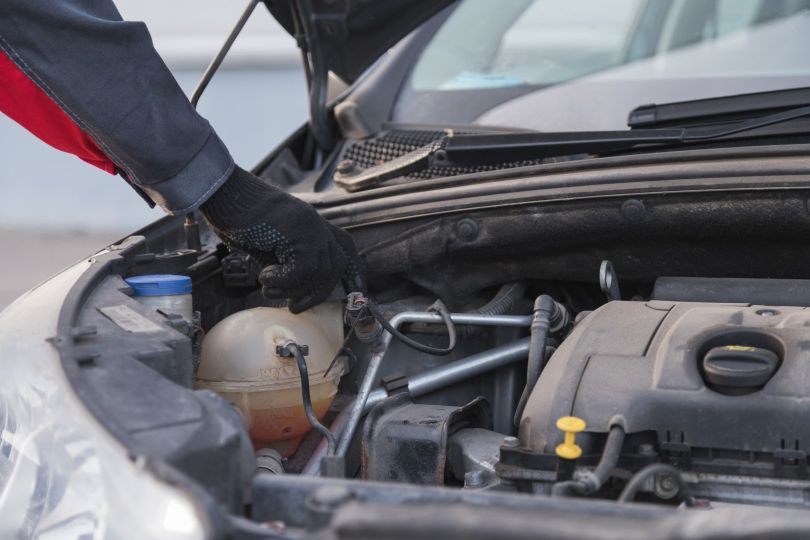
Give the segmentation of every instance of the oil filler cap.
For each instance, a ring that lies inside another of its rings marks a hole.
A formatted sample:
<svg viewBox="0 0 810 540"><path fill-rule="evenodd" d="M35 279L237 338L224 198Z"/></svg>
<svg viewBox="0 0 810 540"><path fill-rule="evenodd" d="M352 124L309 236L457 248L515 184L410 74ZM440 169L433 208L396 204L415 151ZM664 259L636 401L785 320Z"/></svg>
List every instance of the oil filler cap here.
<svg viewBox="0 0 810 540"><path fill-rule="evenodd" d="M703 359L702 364L704 379L708 386L718 392L730 395L741 395L751 393L760 389L770 380L780 365L780 357L774 352L765 348L737 345L726 345L713 348L707 352Z"/></svg>

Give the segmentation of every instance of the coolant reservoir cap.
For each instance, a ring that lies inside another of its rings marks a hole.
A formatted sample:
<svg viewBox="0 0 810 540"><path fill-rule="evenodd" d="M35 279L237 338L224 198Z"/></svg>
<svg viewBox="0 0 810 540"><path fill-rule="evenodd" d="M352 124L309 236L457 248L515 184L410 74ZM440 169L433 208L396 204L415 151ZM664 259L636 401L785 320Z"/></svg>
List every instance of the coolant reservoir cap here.
<svg viewBox="0 0 810 540"><path fill-rule="evenodd" d="M705 381L714 389L728 393L746 393L763 387L775 373L780 364L780 357L774 352L765 348L736 345L725 345L712 348L707 352L703 359L702 364Z"/></svg>
<svg viewBox="0 0 810 540"><path fill-rule="evenodd" d="M181 275L156 274L131 277L126 279L127 284L131 286L135 297L179 295L192 294L192 282L190 277Z"/></svg>

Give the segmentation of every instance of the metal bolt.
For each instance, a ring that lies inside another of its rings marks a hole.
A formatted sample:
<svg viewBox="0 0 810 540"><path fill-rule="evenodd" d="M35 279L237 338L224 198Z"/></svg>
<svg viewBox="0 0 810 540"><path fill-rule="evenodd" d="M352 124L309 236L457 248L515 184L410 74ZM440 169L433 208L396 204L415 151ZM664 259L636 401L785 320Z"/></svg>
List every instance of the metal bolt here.
<svg viewBox="0 0 810 540"><path fill-rule="evenodd" d="M339 174L349 174L353 172L355 165L352 159L345 159L340 161L337 165L336 170Z"/></svg>
<svg viewBox="0 0 810 540"><path fill-rule="evenodd" d="M486 476L484 472L485 471L477 470L466 472L464 476L464 481L465 487L472 488L477 488L481 487L486 484Z"/></svg>
<svg viewBox="0 0 810 540"><path fill-rule="evenodd" d="M672 477L667 475L668 476L662 476L660 481L662 489L669 490L673 489L676 487L676 483Z"/></svg>
<svg viewBox="0 0 810 540"><path fill-rule="evenodd" d="M654 481L653 488L654 493L659 497L663 499L671 499L678 493L679 487L675 479L671 475L666 474L662 475L658 475Z"/></svg>
<svg viewBox="0 0 810 540"><path fill-rule="evenodd" d="M502 446L508 448L516 448L520 445L519 440L517 437L510 436L503 438L503 441Z"/></svg>

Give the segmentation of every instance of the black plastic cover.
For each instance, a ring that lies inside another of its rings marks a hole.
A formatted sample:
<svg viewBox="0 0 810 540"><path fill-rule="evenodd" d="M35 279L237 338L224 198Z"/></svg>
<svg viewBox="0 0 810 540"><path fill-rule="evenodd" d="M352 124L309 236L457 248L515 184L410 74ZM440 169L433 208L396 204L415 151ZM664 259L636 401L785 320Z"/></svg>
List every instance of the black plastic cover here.
<svg viewBox="0 0 810 540"><path fill-rule="evenodd" d="M768 279L734 278L678 277L663 276L656 279L651 299L670 301L693 302L744 303L778 306L810 306L810 280L798 279Z"/></svg>
<svg viewBox="0 0 810 540"><path fill-rule="evenodd" d="M124 445L133 458L142 457L174 482L191 480L189 489L203 488L212 502L234 511L241 511L245 487L254 469L253 451L242 418L226 400L208 390L193 390L193 357L191 339L173 329L170 320L129 296L131 290L121 276L127 264L145 245L144 238L132 237L109 253L94 257L93 264L74 286L62 307L59 323L59 333L52 341L59 352L65 374L72 388L84 405L110 433Z"/></svg>
<svg viewBox="0 0 810 540"><path fill-rule="evenodd" d="M810 310L804 308L695 303L618 301L608 303L582 320L550 359L527 404L519 429L522 446L534 452L552 454L564 435L555 426L557 418L573 414L587 422L586 432L576 437L586 454L600 452L605 433L614 422L623 425L629 436L643 432L652 435L658 443L676 443L685 447L777 454L785 448L806 453L810 445L810 425L804 419L810 416L810 345L807 338L810 321ZM716 376L720 362L714 349L728 346L755 348L761 369L741 369L719 382L736 381L737 386L765 382L763 387L745 395L727 395L707 386L702 370L706 356Z"/></svg>

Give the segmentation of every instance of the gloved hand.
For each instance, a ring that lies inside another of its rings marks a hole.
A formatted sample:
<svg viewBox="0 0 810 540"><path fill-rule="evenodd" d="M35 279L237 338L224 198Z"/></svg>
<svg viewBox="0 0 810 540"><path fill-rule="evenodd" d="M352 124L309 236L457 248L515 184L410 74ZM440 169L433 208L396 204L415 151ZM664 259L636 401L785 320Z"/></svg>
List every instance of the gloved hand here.
<svg viewBox="0 0 810 540"><path fill-rule="evenodd" d="M259 278L265 296L272 299L287 299L290 312L298 313L325 301L342 277L348 281L347 288L351 291L363 290L359 257L353 241L348 233L324 220L312 206L262 181L250 173L237 167L227 181L199 208L212 227L229 248L247 253L265 267Z"/></svg>

